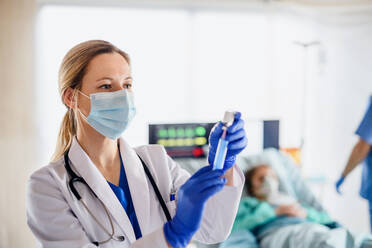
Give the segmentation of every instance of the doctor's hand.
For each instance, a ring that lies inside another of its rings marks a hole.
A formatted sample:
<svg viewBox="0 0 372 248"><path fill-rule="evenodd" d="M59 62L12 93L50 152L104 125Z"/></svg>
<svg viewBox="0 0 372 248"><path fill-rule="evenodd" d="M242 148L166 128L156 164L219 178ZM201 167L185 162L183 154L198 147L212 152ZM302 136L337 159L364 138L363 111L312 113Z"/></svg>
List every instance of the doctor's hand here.
<svg viewBox="0 0 372 248"><path fill-rule="evenodd" d="M226 140L229 142L227 152L223 169L225 172L229 169L235 164L236 160L236 156L246 147L248 142L244 128L244 122L241 118L241 113L239 112L235 114L233 125L229 126L227 130ZM213 166L219 140L223 132L222 128L223 126L222 122L220 122L215 125L210 134L209 139L209 147L210 145L208 159L209 164Z"/></svg>
<svg viewBox="0 0 372 248"><path fill-rule="evenodd" d="M345 177L343 176L341 176L338 181L337 180L335 187L336 185L336 191L340 194L341 194L340 187L343 183L345 179Z"/></svg>
<svg viewBox="0 0 372 248"><path fill-rule="evenodd" d="M177 248L186 247L197 230L199 229L201 222L205 204L210 197L222 190L226 182L226 178L222 178L223 174L223 170L212 170L212 166L207 166L200 169L185 182L186 183L179 188L177 195L177 208L176 213L173 219L164 225L164 234L167 240L173 247Z"/></svg>

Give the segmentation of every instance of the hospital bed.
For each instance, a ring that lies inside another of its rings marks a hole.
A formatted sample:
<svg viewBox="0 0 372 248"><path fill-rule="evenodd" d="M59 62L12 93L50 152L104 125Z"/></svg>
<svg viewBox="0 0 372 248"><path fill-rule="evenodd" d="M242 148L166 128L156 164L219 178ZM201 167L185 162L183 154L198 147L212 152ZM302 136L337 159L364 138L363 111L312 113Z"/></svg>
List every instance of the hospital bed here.
<svg viewBox="0 0 372 248"><path fill-rule="evenodd" d="M263 150L263 152L256 155L240 155L237 159L237 163L244 172L256 165L265 164L272 166L278 176L280 183L280 190L298 199L298 201L321 211L324 210L322 206L310 190L301 176L298 167L291 158L278 150L276 149L271 148ZM227 241L222 244L210 245L206 245L195 243L194 245L198 248L214 248L218 247L222 248L231 247L235 244L244 243L244 248L258 248L258 244L254 235L248 231L244 231L244 233L234 234L229 237ZM205 159L189 159L185 158L183 159L176 159L180 166L193 173L199 168L206 165L207 163ZM247 192L243 191L242 197L247 196Z"/></svg>

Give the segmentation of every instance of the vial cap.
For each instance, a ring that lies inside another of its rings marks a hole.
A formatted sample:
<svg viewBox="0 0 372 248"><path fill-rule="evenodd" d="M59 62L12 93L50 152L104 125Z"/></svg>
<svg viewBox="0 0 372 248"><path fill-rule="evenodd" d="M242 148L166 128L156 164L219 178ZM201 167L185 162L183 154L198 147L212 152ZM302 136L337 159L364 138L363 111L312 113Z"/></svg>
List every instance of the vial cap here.
<svg viewBox="0 0 372 248"><path fill-rule="evenodd" d="M236 111L226 111L223 118L222 122L223 122L225 126L229 127L230 126L233 124Z"/></svg>

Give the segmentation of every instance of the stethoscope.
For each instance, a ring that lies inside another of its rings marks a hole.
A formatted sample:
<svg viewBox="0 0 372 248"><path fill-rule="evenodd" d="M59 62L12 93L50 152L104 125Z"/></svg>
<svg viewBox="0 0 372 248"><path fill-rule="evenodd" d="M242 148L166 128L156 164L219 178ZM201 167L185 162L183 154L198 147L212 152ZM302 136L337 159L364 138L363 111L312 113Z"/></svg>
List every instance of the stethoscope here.
<svg viewBox="0 0 372 248"><path fill-rule="evenodd" d="M108 242L112 240L120 241L121 242L125 240L125 236L115 236L115 231L112 219L105 204L100 200L94 192L89 186L83 178L78 176L71 168L68 157L69 149L64 153L64 158L65 168L70 178L68 184L71 191L77 199L83 206L89 214L94 220L104 231L104 232L108 234L109 238L105 240L100 242L96 241L92 242L94 245L98 246ZM73 184L77 182L81 183L86 185L96 198L100 201L104 208L107 216L109 220L111 228L111 232L109 232L95 216L90 210L87 205L82 199L82 198L77 190ZM145 172L153 188L161 206L166 217L168 222L171 220L171 216L167 208L164 200L148 168L140 156L137 154L143 166Z"/></svg>

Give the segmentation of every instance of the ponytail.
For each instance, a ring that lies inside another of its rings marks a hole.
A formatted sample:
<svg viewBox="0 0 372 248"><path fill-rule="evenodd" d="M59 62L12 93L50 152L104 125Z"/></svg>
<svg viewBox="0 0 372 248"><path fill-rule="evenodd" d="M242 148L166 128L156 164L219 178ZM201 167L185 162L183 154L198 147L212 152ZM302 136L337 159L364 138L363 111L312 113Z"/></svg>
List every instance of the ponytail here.
<svg viewBox="0 0 372 248"><path fill-rule="evenodd" d="M76 125L73 111L70 107L67 112L66 112L62 122L61 125L57 139L56 149L55 152L52 157L51 161L54 162L60 158L70 147L72 143L73 138L76 134Z"/></svg>

